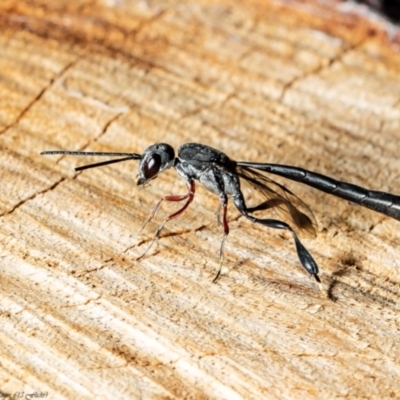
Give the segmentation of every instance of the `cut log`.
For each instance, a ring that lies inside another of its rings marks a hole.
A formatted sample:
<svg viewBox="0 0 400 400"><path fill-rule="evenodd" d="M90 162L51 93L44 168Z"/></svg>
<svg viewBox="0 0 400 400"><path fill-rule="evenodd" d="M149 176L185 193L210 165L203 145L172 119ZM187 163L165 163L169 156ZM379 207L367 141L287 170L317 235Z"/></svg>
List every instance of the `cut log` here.
<svg viewBox="0 0 400 400"><path fill-rule="evenodd" d="M0 397L33 394L66 399L184 399L273 399L399 398L400 354L400 244L399 222L294 182L279 180L310 207L319 225L316 239L301 239L320 266L321 290L300 266L291 235L246 222L229 202L230 233L225 246L225 261L220 279L211 284L219 265L218 253L223 231L217 223L218 198L197 184L195 200L181 218L169 222L158 242L143 259L137 260L149 244L159 223L179 205L163 203L155 219L141 231L141 227L160 196L186 193L185 183L170 169L144 188L135 186L136 160L75 173L74 167L104 160L96 157L40 156L39 152L57 149L142 153L151 143L166 142L177 148L185 142L199 142L221 150L236 160L294 165L375 190L400 194L400 74L399 33L385 31L385 23L344 11L337 3L306 0L301 2L237 1L94 1L8 0L0 3L0 345Z"/></svg>

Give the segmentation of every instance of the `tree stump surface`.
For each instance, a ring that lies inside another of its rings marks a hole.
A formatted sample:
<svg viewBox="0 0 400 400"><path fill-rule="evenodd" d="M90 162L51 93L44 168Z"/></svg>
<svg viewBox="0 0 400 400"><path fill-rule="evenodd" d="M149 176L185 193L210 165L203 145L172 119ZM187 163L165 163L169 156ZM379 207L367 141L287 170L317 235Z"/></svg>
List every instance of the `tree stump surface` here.
<svg viewBox="0 0 400 400"><path fill-rule="evenodd" d="M131 161L76 173L73 167L103 160L95 157L39 156L40 151L59 149L142 153L151 144L164 141L175 147L194 140L222 150L234 159L295 165L376 190L400 194L400 69L399 36L395 28L386 29L385 22L347 11L338 2L206 1L60 0L7 0L0 3L0 287L0 397L37 393L52 399L262 399L384 399L400 397L400 295L399 222L294 182L280 180L310 206L318 223L318 237L302 240L321 268L322 291L299 265L291 235L249 223L229 204L230 233L225 248L225 262L219 281L211 283L218 267L218 254L222 232L215 219L220 199L197 184L195 200L182 217L168 223L162 237L143 259L137 260L148 245L158 224L179 205L163 204L154 221L139 230L160 196L185 193L185 184L171 169L144 188L135 187L137 162Z"/></svg>

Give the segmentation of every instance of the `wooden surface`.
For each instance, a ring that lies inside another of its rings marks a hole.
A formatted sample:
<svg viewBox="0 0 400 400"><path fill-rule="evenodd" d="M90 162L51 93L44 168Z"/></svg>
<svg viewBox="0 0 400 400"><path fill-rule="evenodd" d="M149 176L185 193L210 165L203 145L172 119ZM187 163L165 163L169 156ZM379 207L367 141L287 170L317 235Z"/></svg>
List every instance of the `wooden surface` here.
<svg viewBox="0 0 400 400"><path fill-rule="evenodd" d="M303 2L235 1L178 1L8 0L0 2L0 390L0 397L20 393L41 393L52 399L344 399L400 398L399 382L400 370L400 223L297 184L285 183L311 206L319 225L317 238L303 241L320 266L323 292L300 267L290 235L253 225L240 217L231 203L229 209L231 233L226 244L225 265L219 282L210 283L218 267L218 251L222 233L216 223L217 198L198 186L195 200L184 217L170 223L159 242L144 259L137 261L161 219L178 205L164 204L156 220L139 232L149 212L161 195L185 193L185 185L171 169L145 188L135 187L136 164L132 161L75 174L73 167L100 159L38 156L40 151L57 149L141 152L149 145L161 141L177 146L193 140L221 149L236 159L296 165L374 189L400 193L400 44L396 30L385 31L385 21L369 20L341 8L339 2Z"/></svg>

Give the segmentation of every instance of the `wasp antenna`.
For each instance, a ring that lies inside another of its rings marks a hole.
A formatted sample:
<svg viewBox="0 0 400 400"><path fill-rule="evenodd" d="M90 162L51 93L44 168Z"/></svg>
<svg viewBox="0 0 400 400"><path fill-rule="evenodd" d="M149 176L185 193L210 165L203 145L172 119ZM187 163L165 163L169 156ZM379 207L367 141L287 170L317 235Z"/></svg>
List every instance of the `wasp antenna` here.
<svg viewBox="0 0 400 400"><path fill-rule="evenodd" d="M137 160L138 158L129 157L125 157L125 158L110 160L102 162L91 164L75 168L75 171L81 171L87 169L94 168L106 165L120 162L130 160Z"/></svg>
<svg viewBox="0 0 400 400"><path fill-rule="evenodd" d="M84 156L99 156L120 157L127 157L133 159L140 159L141 155L134 153L125 153L103 152L96 152L76 151L54 150L50 150L52 151L45 151L40 153L40 155L63 155Z"/></svg>

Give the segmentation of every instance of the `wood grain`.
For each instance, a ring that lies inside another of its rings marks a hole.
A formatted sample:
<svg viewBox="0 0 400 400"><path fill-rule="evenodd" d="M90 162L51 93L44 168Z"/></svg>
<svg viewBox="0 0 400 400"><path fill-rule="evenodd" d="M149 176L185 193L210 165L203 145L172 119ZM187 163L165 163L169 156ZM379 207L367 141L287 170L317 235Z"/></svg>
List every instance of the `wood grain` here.
<svg viewBox="0 0 400 400"><path fill-rule="evenodd" d="M186 187L173 171L167 171L145 189L134 186L136 163L128 162L75 174L74 167L99 159L39 156L40 151L57 149L143 152L148 145L162 141L177 146L193 140L225 151L235 159L296 165L373 189L400 193L400 72L399 35L388 34L384 24L342 11L337 3L306 0L301 2L237 1L96 1L6 0L0 4L0 219L0 398L21 392L45 394L52 399L203 399L327 399L398 398L400 369L400 299L399 222L291 182L285 184L309 204L320 226L317 238L303 241L321 267L322 292L301 268L290 236L253 225L240 218L233 206L229 209L231 233L226 245L225 264L220 281L210 283L218 267L218 251L222 234L216 223L217 198L198 186L194 202L184 217L170 223L158 243L143 260L138 261L158 224L176 205L164 204L156 220L139 232L154 203L164 194L184 193Z"/></svg>

